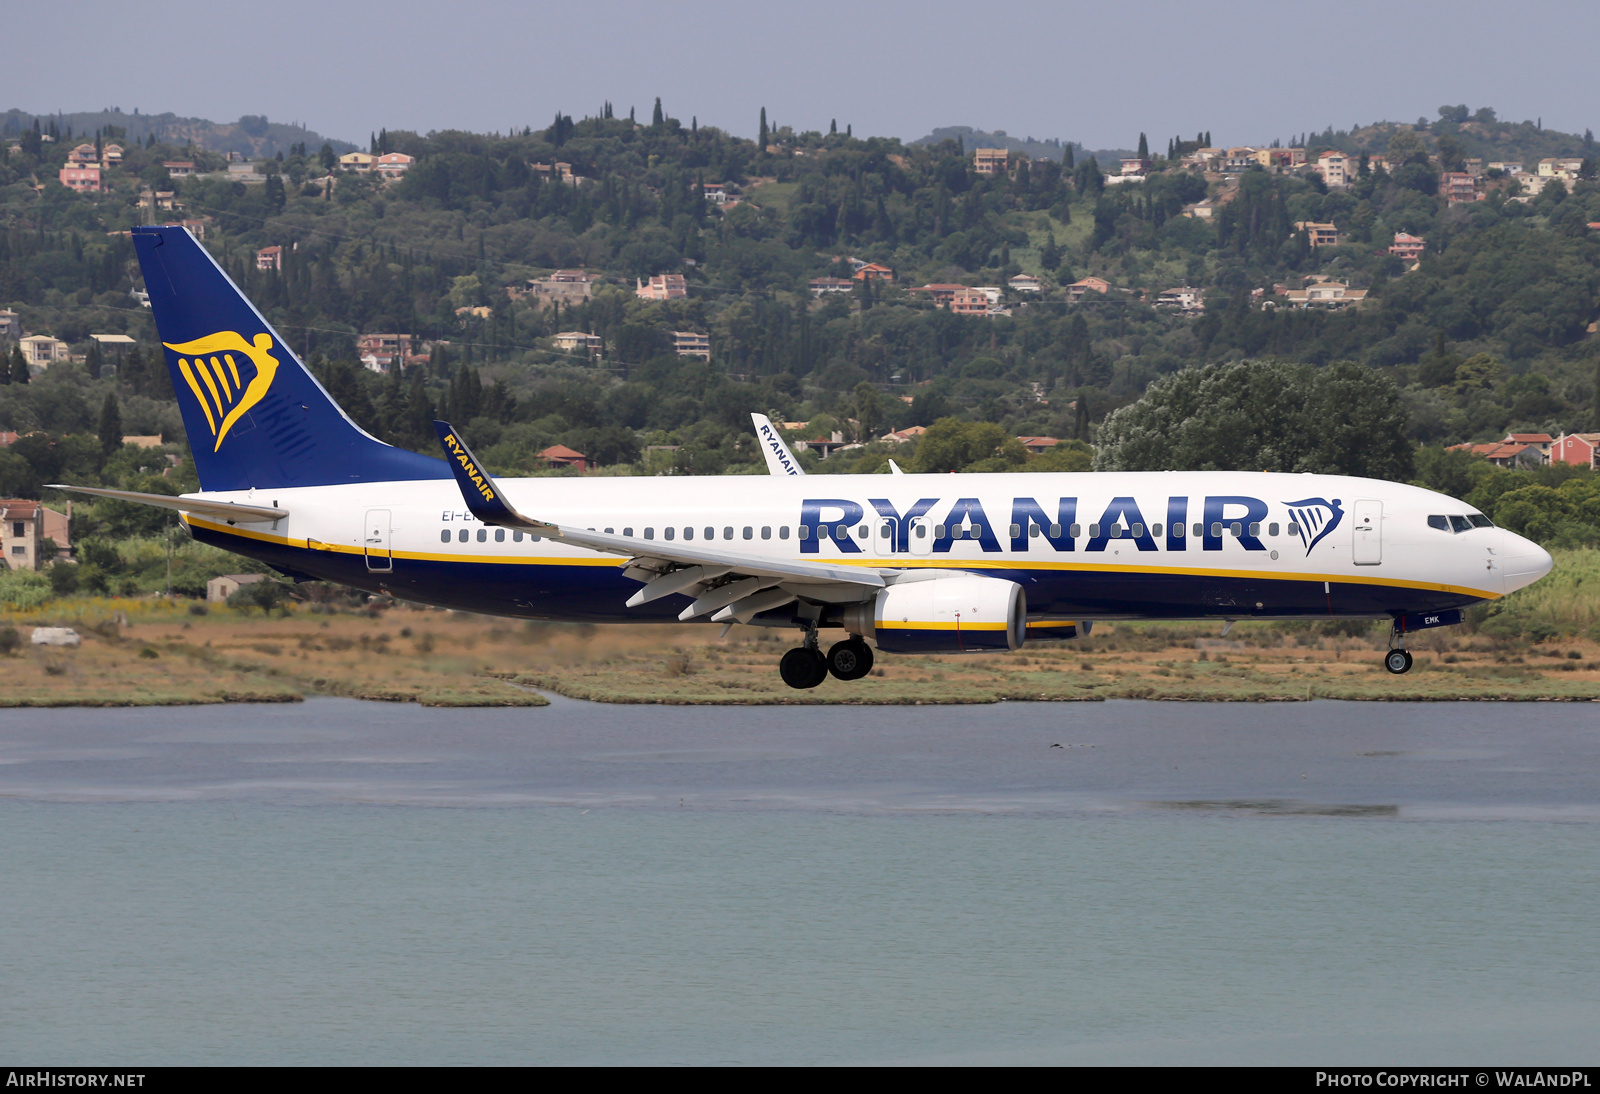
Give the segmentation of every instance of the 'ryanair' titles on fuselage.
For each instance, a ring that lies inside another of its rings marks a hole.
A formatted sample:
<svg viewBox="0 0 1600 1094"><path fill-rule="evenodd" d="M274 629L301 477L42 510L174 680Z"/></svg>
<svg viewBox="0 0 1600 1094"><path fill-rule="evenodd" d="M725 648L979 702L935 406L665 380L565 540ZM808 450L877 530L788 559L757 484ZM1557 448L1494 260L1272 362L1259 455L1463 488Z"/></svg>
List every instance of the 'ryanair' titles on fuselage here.
<svg viewBox="0 0 1600 1094"><path fill-rule="evenodd" d="M1084 529L1078 497L1060 497L1050 512L1033 497L1016 497L1011 500L1008 525L1003 531L1011 551L1027 551L1030 539L1041 539L1058 552L1078 551L1078 540L1086 538L1082 551L1104 552L1113 541L1123 541L1140 551L1185 551L1191 549L1222 551L1225 538L1232 538L1247 551L1268 551L1261 539L1265 522L1271 535L1278 534L1277 522L1268 523L1273 508L1263 499L1241 495L1214 495L1195 498L1172 496L1149 508L1160 518L1151 522L1138 501L1130 496L1115 496ZM867 522L882 522L896 552L912 551L913 530L922 522L934 553L948 553L957 540L975 541L983 552L1002 552L1001 533L978 497L957 498L936 518L929 516L945 505L941 498L923 498L900 512L889 499L868 498L870 508L850 499L803 499L799 528L802 554L817 554L829 539L842 554L862 553L863 547L851 535L851 530ZM1289 535L1302 543L1308 553L1340 525L1344 514L1341 500L1316 497L1282 502ZM1190 525L1191 512L1199 519Z"/></svg>

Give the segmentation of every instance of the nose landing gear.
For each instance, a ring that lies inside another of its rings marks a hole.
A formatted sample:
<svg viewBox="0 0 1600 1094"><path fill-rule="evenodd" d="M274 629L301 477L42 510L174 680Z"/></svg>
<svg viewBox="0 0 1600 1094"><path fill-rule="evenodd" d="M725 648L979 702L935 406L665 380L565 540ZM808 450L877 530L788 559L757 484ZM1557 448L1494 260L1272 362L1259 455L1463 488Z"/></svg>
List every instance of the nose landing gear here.
<svg viewBox="0 0 1600 1094"><path fill-rule="evenodd" d="M1397 675L1406 674L1413 666L1413 655L1404 646L1405 635L1397 622L1391 631L1390 640L1390 648L1385 656L1384 666L1389 673Z"/></svg>

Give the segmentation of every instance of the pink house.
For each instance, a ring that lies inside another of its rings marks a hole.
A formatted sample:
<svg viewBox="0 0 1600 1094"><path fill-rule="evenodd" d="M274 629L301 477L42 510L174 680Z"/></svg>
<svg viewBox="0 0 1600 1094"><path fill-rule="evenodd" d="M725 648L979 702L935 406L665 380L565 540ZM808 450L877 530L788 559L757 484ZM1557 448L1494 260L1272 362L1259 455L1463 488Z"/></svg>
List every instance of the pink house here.
<svg viewBox="0 0 1600 1094"><path fill-rule="evenodd" d="M100 192L102 188L101 181L101 169L97 166L87 166L85 167L64 167L60 169L58 177L61 185L79 192Z"/></svg>
<svg viewBox="0 0 1600 1094"><path fill-rule="evenodd" d="M1388 253L1407 261L1413 261L1420 258L1425 247L1425 238L1398 231L1393 237L1393 241Z"/></svg>
<svg viewBox="0 0 1600 1094"><path fill-rule="evenodd" d="M1584 466L1594 469L1600 469L1600 433L1564 434L1552 442L1550 453L1550 461Z"/></svg>

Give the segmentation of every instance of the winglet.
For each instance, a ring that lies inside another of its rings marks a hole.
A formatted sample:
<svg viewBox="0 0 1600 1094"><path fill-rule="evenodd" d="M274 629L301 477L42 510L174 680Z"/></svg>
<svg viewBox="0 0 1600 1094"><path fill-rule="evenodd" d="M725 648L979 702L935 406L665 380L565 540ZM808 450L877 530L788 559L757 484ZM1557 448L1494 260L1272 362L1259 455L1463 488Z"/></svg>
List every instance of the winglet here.
<svg viewBox="0 0 1600 1094"><path fill-rule="evenodd" d="M557 526L525 517L510 504L497 484L449 423L435 420L434 425L449 465L468 508L477 519L488 525L531 530L547 536L558 537L562 534Z"/></svg>
<svg viewBox="0 0 1600 1094"><path fill-rule="evenodd" d="M753 412L751 416L758 436L770 475L799 477L805 475L805 471L767 417Z"/></svg>

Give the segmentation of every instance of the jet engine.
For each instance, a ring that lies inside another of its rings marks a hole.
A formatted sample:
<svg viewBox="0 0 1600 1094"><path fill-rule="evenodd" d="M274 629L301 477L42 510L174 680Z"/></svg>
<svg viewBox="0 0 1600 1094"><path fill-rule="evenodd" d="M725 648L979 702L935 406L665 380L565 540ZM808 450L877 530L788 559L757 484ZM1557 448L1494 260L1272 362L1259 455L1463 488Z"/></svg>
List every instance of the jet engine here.
<svg viewBox="0 0 1600 1094"><path fill-rule="evenodd" d="M842 623L847 630L873 640L879 648L890 653L949 653L1017 650L1026 638L1026 602L1023 587L1009 580L966 574L917 574L903 579L877 593L874 599L852 607L843 612Z"/></svg>

